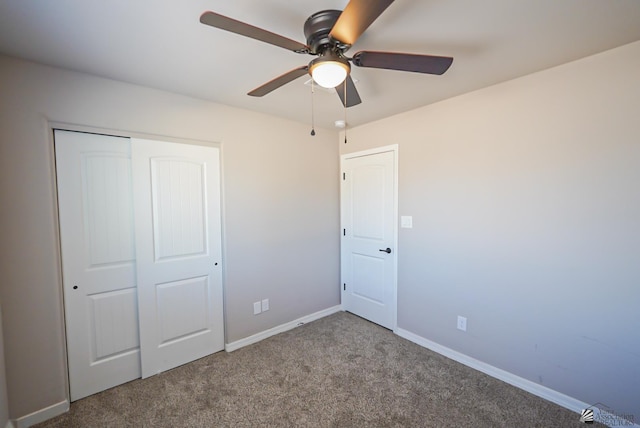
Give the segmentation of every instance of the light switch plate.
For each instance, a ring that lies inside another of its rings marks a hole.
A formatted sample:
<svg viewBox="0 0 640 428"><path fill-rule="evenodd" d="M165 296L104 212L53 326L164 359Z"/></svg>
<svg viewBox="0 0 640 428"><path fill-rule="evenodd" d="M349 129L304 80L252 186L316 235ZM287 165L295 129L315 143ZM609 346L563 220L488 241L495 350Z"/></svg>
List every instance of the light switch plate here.
<svg viewBox="0 0 640 428"><path fill-rule="evenodd" d="M401 216L401 227L404 228L412 228L412 216Z"/></svg>
<svg viewBox="0 0 640 428"><path fill-rule="evenodd" d="M253 303L253 309L254 315L260 314L262 311L261 306L261 302L259 301Z"/></svg>

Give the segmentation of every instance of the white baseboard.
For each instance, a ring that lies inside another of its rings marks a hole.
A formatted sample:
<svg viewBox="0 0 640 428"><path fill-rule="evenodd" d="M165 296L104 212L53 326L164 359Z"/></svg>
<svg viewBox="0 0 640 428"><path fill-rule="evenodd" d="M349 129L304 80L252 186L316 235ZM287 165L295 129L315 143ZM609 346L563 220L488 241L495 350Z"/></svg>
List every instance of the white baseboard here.
<svg viewBox="0 0 640 428"><path fill-rule="evenodd" d="M58 403L11 421L11 428L27 428L33 425L40 423L69 411L70 404L68 400L63 401Z"/></svg>
<svg viewBox="0 0 640 428"><path fill-rule="evenodd" d="M243 347L253 344L272 336L292 329L302 324L305 324L341 311L343 310L341 304L327 309L305 316L295 320L269 329L237 341L225 344L225 350L228 352L232 352Z"/></svg>
<svg viewBox="0 0 640 428"><path fill-rule="evenodd" d="M399 336L451 359L523 390L575 412L579 415L583 409L589 408L593 409L596 414L596 420L605 421L605 416L600 417L600 414L607 414L603 410L566 395L554 390L508 372L434 342L403 329L399 328L394 332ZM623 425L635 428L640 428L638 424L629 423Z"/></svg>

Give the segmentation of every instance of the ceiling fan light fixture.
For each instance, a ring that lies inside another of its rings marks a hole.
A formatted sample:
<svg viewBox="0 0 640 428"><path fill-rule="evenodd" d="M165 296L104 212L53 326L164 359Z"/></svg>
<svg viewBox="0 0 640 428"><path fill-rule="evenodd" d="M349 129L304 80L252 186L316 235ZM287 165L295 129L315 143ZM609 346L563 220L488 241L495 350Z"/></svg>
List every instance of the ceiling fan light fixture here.
<svg viewBox="0 0 640 428"><path fill-rule="evenodd" d="M282 48L298 54L308 54L317 57L306 65L295 68L256 88L247 94L251 96L261 97L308 73L311 77L312 88L316 85L327 90L335 89L345 109L362 103L350 73L351 63L358 67L383 69L439 75L444 73L451 65L453 58L440 56L378 51L361 51L350 57L346 57L345 53L369 27L387 8L394 0L348 0L344 10L324 10L314 13L305 21L303 30L306 38L306 45L283 36L211 11L204 12L200 18L200 22L206 25Z"/></svg>
<svg viewBox="0 0 640 428"><path fill-rule="evenodd" d="M350 71L350 66L347 60L339 56L332 52L328 52L310 62L309 68L309 72L316 83L325 88L334 88L342 83L346 78Z"/></svg>

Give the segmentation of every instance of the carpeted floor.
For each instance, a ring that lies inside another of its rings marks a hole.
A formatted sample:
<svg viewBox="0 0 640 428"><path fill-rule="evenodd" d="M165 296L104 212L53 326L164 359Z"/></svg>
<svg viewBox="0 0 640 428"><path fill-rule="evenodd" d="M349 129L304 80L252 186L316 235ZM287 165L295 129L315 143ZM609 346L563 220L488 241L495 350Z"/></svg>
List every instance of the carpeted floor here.
<svg viewBox="0 0 640 428"><path fill-rule="evenodd" d="M399 337L387 330L353 315L341 312L278 335L231 353L221 352L144 380L137 380L72 403L70 412L36 426L45 427L386 427L581 427L579 415L446 358Z"/></svg>

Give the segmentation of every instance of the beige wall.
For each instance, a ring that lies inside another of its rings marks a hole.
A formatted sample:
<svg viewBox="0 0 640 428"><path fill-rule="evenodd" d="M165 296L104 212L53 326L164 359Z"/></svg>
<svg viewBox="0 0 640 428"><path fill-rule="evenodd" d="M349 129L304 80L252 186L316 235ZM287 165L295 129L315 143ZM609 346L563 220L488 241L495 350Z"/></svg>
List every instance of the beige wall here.
<svg viewBox="0 0 640 428"><path fill-rule="evenodd" d="M66 400L66 372L53 162L54 155L50 127L52 121L162 137L198 140L221 143L223 160L226 318L227 342L233 342L264 330L339 304L339 263L338 152L335 131L320 129L312 139L307 125L155 90L33 64L0 56L0 246L2 250L0 296L2 302L10 417L17 418ZM270 311L257 316L252 314L252 301L270 298Z"/></svg>
<svg viewBox="0 0 640 428"><path fill-rule="evenodd" d="M640 287L640 139L640 42L602 54L350 130L348 145L340 144L342 153L395 143L399 144L399 215L413 215L414 229L399 229L398 327L588 403L600 402L640 419L638 376L640 372L640 342L638 338ZM227 341L233 341L338 303L338 151L332 131L323 130L313 139L308 137L308 126L190 98L0 57L0 265L5 349L11 417L16 418L66 399L66 388L60 276L55 211L53 157L49 121L222 143L225 202ZM272 310L256 318L252 315L250 302L269 296ZM468 316L468 333L455 330L455 316Z"/></svg>
<svg viewBox="0 0 640 428"><path fill-rule="evenodd" d="M479 360L588 403L601 403L620 413L633 414L640 421L640 308L640 42L363 126L348 131L348 145L340 144L342 154L395 143L399 144L399 215L413 215L413 229L400 229L398 255L398 323L401 328ZM456 315L468 317L468 332L456 330Z"/></svg>

